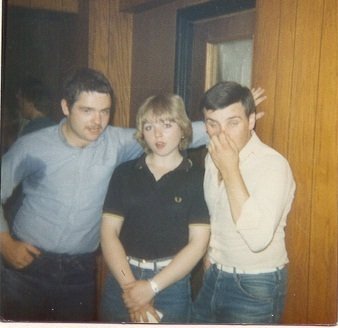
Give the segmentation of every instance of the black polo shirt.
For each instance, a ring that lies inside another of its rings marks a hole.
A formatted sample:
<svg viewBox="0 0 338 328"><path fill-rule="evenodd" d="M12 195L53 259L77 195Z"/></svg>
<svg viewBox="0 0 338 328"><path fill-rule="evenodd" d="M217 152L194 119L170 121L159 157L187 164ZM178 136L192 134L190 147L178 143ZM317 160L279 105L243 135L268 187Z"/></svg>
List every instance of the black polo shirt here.
<svg viewBox="0 0 338 328"><path fill-rule="evenodd" d="M120 239L128 256L149 260L174 256L188 243L189 232L188 228L189 224L209 224L209 215L203 192L203 181L204 171L193 166L190 160L185 158L176 169L164 175L160 180L156 181L145 162L145 154L138 159L127 162L116 168L110 181L104 205L104 212L115 214L124 217L124 220L120 235Z"/></svg>

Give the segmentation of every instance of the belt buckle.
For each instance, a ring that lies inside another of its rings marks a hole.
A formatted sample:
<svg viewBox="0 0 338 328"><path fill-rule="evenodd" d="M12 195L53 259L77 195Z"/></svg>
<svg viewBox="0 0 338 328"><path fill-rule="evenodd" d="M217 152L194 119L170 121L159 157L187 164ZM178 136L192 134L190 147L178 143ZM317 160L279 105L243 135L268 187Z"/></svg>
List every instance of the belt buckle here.
<svg viewBox="0 0 338 328"><path fill-rule="evenodd" d="M145 267L147 263L148 262L144 259L140 259L142 260L139 262L142 269L142 264L145 265L143 267Z"/></svg>

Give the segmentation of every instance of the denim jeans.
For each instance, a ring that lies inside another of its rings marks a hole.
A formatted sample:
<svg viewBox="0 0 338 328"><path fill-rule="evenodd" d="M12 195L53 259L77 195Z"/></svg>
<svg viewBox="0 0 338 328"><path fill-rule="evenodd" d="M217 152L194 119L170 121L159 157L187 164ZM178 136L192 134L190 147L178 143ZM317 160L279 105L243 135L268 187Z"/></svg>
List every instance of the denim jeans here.
<svg viewBox="0 0 338 328"><path fill-rule="evenodd" d="M287 268L268 273L252 274L241 274L224 272L217 269L216 265L212 265L205 273L202 286L192 307L192 322L199 323L233 323L256 324L273 324L279 322L284 308L284 304L287 286Z"/></svg>
<svg viewBox="0 0 338 328"><path fill-rule="evenodd" d="M163 317L160 323L186 323L189 321L191 306L191 297L190 274L182 279L158 293L154 299L154 308L163 313ZM121 288L113 276L109 273L106 278L101 301L100 312L100 321L105 322L121 323L130 321L129 315L127 309L124 304L121 296L122 292ZM160 270L152 270L140 268L130 265L134 275L137 280L147 280L155 276Z"/></svg>
<svg viewBox="0 0 338 328"><path fill-rule="evenodd" d="M1 315L5 320L22 321L50 321L73 322L93 321L95 319L96 285L96 258L95 254L87 254L75 256L69 255L60 255L48 253L43 253L28 266L20 271L8 266L4 261L1 266Z"/></svg>

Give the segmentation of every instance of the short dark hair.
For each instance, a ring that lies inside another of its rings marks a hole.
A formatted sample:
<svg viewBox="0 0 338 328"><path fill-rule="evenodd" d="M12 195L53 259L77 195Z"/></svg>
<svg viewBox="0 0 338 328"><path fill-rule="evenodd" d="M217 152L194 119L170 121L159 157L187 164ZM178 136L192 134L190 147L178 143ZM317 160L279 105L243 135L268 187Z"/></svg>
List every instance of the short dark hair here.
<svg viewBox="0 0 338 328"><path fill-rule="evenodd" d="M50 91L46 85L40 80L34 77L29 76L24 79L20 84L18 90L18 95L25 99L34 104L35 108L40 112L46 115L49 115L52 105L52 97Z"/></svg>
<svg viewBox="0 0 338 328"><path fill-rule="evenodd" d="M244 106L247 117L256 111L255 103L251 92L249 88L243 86L236 82L230 81L221 81L216 84L204 93L201 103L201 110L213 110L222 109L235 103L240 102Z"/></svg>
<svg viewBox="0 0 338 328"><path fill-rule="evenodd" d="M88 68L80 68L70 73L65 80L63 87L62 94L62 98L66 100L68 107L71 108L77 100L81 92L95 92L102 93L110 95L113 109L114 97L114 93L110 83L108 79L100 72L96 70Z"/></svg>

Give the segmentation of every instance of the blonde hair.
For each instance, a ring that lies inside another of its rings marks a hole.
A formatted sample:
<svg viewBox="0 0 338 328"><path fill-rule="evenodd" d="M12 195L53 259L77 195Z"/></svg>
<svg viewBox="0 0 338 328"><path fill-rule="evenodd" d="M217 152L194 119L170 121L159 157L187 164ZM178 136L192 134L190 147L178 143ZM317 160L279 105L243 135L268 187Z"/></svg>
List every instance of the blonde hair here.
<svg viewBox="0 0 338 328"><path fill-rule="evenodd" d="M150 114L163 120L167 120L175 122L180 128L182 132L182 138L179 145L179 149L182 150L186 149L192 140L192 125L186 113L185 106L183 100L180 96L172 94L161 94L149 97L148 97L140 107L136 117L136 128L135 137L147 154L151 151L144 139L143 134L143 128Z"/></svg>

